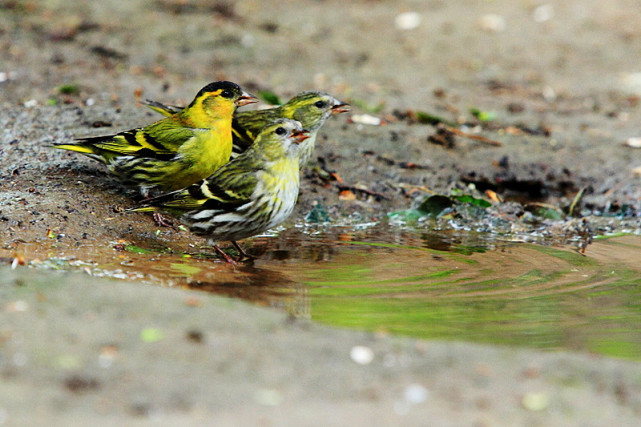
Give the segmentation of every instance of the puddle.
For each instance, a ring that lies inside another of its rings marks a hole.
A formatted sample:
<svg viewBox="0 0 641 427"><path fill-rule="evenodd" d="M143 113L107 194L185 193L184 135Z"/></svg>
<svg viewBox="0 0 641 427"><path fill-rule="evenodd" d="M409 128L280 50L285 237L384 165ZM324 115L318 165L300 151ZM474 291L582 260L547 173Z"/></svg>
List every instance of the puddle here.
<svg viewBox="0 0 641 427"><path fill-rule="evenodd" d="M162 286L191 288L246 300L256 304L273 307L328 325L425 338L523 346L549 350L567 349L640 360L641 354L641 236L622 236L596 240L583 256L572 249L490 240L479 235L443 233L421 233L375 226L358 231L337 228L310 234L295 230L284 231L278 238L262 237L244 245L260 257L252 264L235 267L208 259L200 254L166 253L148 247L122 246L117 251L112 243L88 245L80 249L61 246L57 243L23 243L20 248L31 264L61 270L80 270L92 275L129 279Z"/></svg>

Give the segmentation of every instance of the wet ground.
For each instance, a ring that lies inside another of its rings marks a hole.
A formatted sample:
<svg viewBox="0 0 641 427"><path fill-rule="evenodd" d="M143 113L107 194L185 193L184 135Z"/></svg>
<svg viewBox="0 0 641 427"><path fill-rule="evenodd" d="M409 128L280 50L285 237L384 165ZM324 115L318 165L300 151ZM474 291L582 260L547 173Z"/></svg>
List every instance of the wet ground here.
<svg viewBox="0 0 641 427"><path fill-rule="evenodd" d="M296 405L298 418L333 411L339 420L384 420L388 424L428 419L494 425L506 419L538 425L596 422L591 407L626 424L640 415L638 364L605 357L640 359L638 257L641 202L639 135L641 83L637 58L641 38L635 1L549 2L504 1L354 2L178 2L161 0L133 2L0 2L0 125L0 259L17 267L3 281L5 329L0 329L1 364L6 396L28 395L42 381L42 407L28 413L17 399L0 402L0 424L61 417L108 415L115 423L129 417L196 422L217 415L221 421L241 416L274 424L291 422L286 413ZM315 162L304 171L300 202L292 218L273 234L242 243L258 260L236 268L217 262L203 240L176 229L158 229L148 215L125 212L136 203L101 166L74 154L52 150L49 145L79 136L106 134L150 122L157 117L136 103L146 97L183 106L207 82L224 77L254 92L271 91L285 99L301 90L322 89L353 105L353 113L332 118L320 132ZM554 354L399 339L390 334L583 352ZM384 364L369 363L364 374L348 353L357 343L404 361L389 372ZM247 415L220 395L202 400L217 387L199 382L213 368L219 375L216 382L254 405ZM196 293L159 287L196 288L273 307L274 314ZM162 349L149 350L139 330L162 330ZM151 357L165 375L154 385L144 364ZM117 370L97 370L93 357L115 358ZM377 335L323 328L305 320L369 331ZM204 330L207 351L189 347ZM433 194L443 195L436 207L422 202ZM97 276L134 281L106 285ZM208 313L189 318L203 300ZM264 359L247 357L264 344ZM335 369L336 384L319 381ZM56 269L85 275L40 274ZM170 314L152 304L175 304ZM139 403L135 384L146 384ZM292 344L301 358L286 356ZM175 369L183 356L194 361ZM258 365L259 380L247 378ZM191 389L180 405L174 398ZM208 326L192 332L189 323ZM340 392L339 382L355 385ZM434 116L448 127L433 125ZM114 332L113 323L127 318ZM597 239L615 233L624 237Z"/></svg>

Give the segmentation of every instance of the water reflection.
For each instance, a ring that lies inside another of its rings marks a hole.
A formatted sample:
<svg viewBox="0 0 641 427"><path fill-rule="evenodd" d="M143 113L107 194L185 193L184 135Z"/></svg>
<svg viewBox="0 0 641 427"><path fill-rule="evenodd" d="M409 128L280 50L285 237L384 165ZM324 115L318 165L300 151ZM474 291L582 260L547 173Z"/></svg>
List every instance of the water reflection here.
<svg viewBox="0 0 641 427"><path fill-rule="evenodd" d="M421 232L376 225L359 230L338 227L316 230L293 228L275 237L262 237L245 244L248 252L258 257L253 263L232 266L214 260L204 251L172 245L171 238L160 242L152 237L136 242L136 251L127 246L116 251L113 244L86 246L81 249L43 242L21 244L32 263L63 270L82 270L92 275L131 279L162 286L190 288L245 300L331 325L429 338L495 343L551 349L573 349L641 360L641 265L638 261L641 248L641 237L629 236L595 241L583 256L572 249L500 241L488 235L450 232Z"/></svg>
<svg viewBox="0 0 641 427"><path fill-rule="evenodd" d="M186 282L185 287L249 301L255 304L277 308L283 310L296 317L310 318L310 305L307 287L291 278L287 274L277 271L248 265L240 266L234 280L223 281L217 280L191 280Z"/></svg>

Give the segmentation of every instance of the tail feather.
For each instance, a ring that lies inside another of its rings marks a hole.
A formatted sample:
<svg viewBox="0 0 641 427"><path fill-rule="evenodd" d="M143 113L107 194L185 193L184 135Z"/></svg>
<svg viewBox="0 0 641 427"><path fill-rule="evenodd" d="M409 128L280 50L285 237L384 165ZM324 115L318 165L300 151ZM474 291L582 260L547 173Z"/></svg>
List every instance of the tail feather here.
<svg viewBox="0 0 641 427"><path fill-rule="evenodd" d="M157 210L157 208L153 206L146 206L146 205L141 207L135 208L127 209L127 211L136 212L156 212Z"/></svg>
<svg viewBox="0 0 641 427"><path fill-rule="evenodd" d="M91 147L79 144L56 144L55 143L54 148L60 149L77 152L85 154L96 154L94 149Z"/></svg>
<svg viewBox="0 0 641 427"><path fill-rule="evenodd" d="M171 105L166 105L156 101L147 99L139 102L143 105L162 115L166 116L170 116L182 110L184 107L180 107Z"/></svg>

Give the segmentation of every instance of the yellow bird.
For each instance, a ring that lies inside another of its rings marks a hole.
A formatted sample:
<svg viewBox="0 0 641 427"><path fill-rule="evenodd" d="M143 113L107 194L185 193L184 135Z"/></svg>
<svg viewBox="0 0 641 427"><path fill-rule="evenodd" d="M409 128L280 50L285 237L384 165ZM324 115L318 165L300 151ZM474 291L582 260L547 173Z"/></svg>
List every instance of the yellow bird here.
<svg viewBox="0 0 641 427"><path fill-rule="evenodd" d="M159 121L146 126L105 136L82 138L73 143L54 144L56 148L79 152L104 163L110 171L126 185L136 188L145 197L149 197L151 192L167 192L184 188L209 176L216 170L229 161L232 149L232 117L237 107L258 101L256 98L243 91L237 84L226 81L212 82L201 89L191 103L185 108Z"/></svg>

